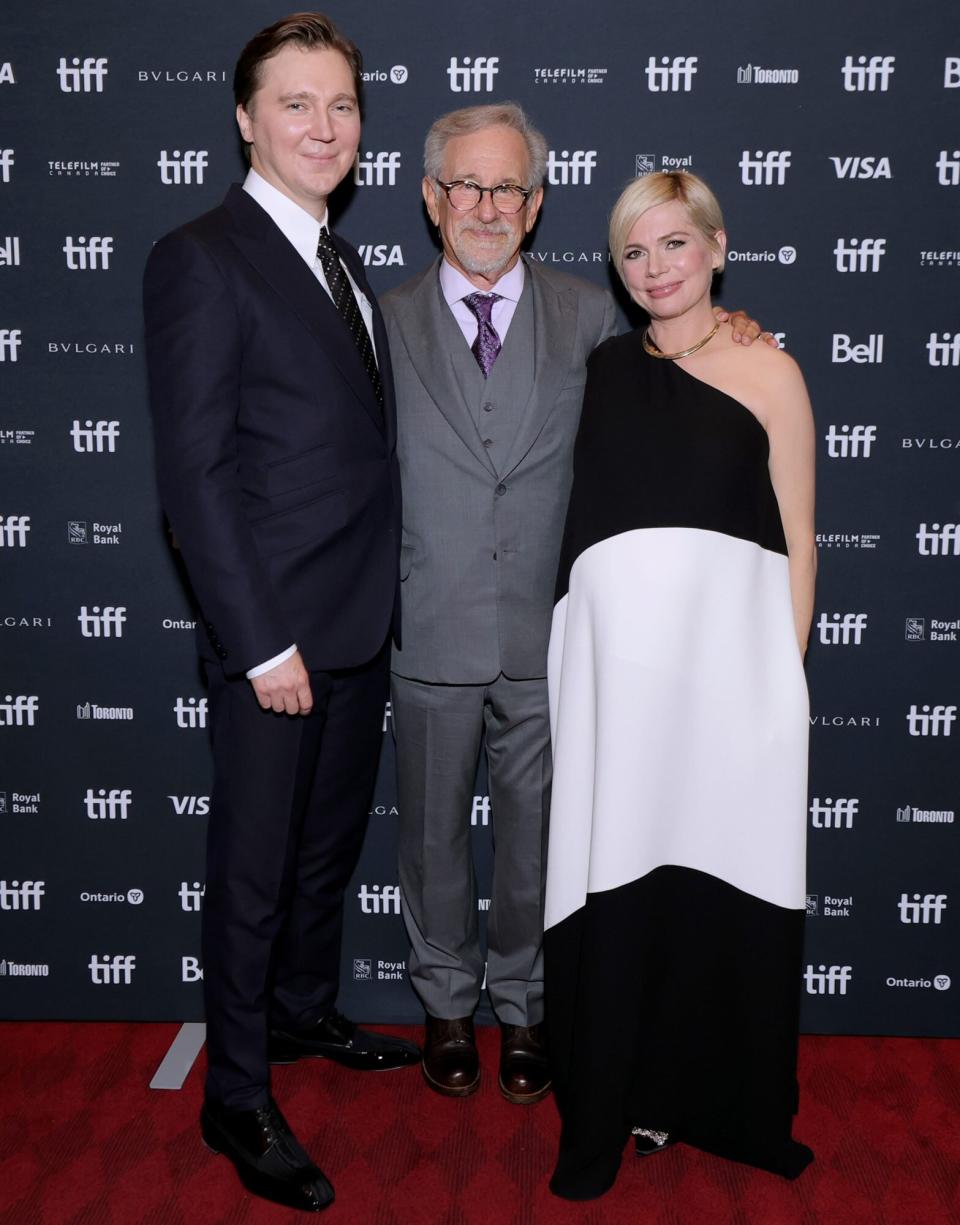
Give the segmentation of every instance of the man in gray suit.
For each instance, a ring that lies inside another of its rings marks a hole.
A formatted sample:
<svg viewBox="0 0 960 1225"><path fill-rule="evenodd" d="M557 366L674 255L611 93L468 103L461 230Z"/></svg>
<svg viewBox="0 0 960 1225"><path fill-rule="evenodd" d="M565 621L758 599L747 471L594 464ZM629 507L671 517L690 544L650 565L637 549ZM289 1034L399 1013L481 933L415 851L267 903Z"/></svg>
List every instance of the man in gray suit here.
<svg viewBox="0 0 960 1225"><path fill-rule="evenodd" d="M615 330L615 304L608 291L522 259L520 249L541 208L547 146L517 105L465 108L438 119L426 137L423 199L442 241L443 259L382 299L394 369L403 503L401 568L402 642L392 660L392 700L397 749L400 817L400 878L404 917L411 940L410 978L427 1014L423 1072L430 1087L443 1094L463 1097L478 1088L480 1073L472 1022L484 977L470 841L471 801L481 742L485 742L495 842L495 865L489 914L486 986L502 1031L499 1086L510 1102L535 1103L550 1091L543 1037L542 890L551 771L546 664L557 565L588 354Z"/></svg>

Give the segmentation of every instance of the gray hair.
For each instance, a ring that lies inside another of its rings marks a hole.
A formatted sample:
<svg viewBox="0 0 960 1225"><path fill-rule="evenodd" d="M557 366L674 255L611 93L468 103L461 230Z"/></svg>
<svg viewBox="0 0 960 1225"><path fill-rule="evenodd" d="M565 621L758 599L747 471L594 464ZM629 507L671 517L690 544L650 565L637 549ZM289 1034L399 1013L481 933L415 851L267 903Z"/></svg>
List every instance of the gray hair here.
<svg viewBox="0 0 960 1225"><path fill-rule="evenodd" d="M547 145L545 137L532 125L519 104L509 103L474 106L453 111L438 118L431 127L426 138L424 150L424 169L426 177L438 180L441 176L446 145L453 138L475 133L493 126L505 126L518 132L524 139L528 156L528 182L523 185L534 191L542 185L546 173Z"/></svg>

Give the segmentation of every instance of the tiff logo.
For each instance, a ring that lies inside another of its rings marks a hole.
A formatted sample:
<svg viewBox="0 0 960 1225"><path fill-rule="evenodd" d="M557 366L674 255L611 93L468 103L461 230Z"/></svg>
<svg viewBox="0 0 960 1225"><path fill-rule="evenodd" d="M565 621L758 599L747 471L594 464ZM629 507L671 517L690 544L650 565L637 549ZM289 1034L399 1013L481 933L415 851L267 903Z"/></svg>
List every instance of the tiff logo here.
<svg viewBox="0 0 960 1225"><path fill-rule="evenodd" d="M78 453L115 453L119 431L119 420L99 420L95 422L91 419L87 419L82 426L79 420L75 418L69 432L73 442L73 448Z"/></svg>
<svg viewBox="0 0 960 1225"><path fill-rule="evenodd" d="M26 535L30 530L30 515L9 515L5 517L0 514L0 547L26 547Z"/></svg>
<svg viewBox="0 0 960 1225"><path fill-rule="evenodd" d="M209 795L168 795L176 815L207 815L209 811Z"/></svg>
<svg viewBox="0 0 960 1225"><path fill-rule="evenodd" d="M852 967L833 965L828 967L822 964L815 968L812 964L808 964L803 974L807 993L813 995L846 995L848 986L852 978Z"/></svg>
<svg viewBox="0 0 960 1225"><path fill-rule="evenodd" d="M853 56L847 55L841 69L844 90L848 92L887 92L890 80L895 70L895 56L871 56L868 60L865 55L858 56L855 65Z"/></svg>
<svg viewBox="0 0 960 1225"><path fill-rule="evenodd" d="M12 695L8 693L0 704L0 726L34 726L38 712L38 697L34 695Z"/></svg>
<svg viewBox="0 0 960 1225"><path fill-rule="evenodd" d="M123 636L123 626L126 622L126 606L92 606L88 612L87 606L81 606L77 619L80 624L82 636L86 638L119 638Z"/></svg>
<svg viewBox="0 0 960 1225"><path fill-rule="evenodd" d="M913 893L912 898L906 893L902 893L898 905L900 916L900 922L904 924L933 924L940 925L942 916L947 907L947 895L943 894L936 895L928 894L922 896L918 893Z"/></svg>
<svg viewBox="0 0 960 1225"><path fill-rule="evenodd" d="M868 615L864 613L835 613L830 616L825 612L820 615L817 625L819 632L819 641L825 645L861 645L863 632L866 628Z"/></svg>
<svg viewBox="0 0 960 1225"><path fill-rule="evenodd" d="M94 985L130 985L136 966L136 955L105 955L98 957L95 953L91 957L88 967L90 971L91 980Z"/></svg>
<svg viewBox="0 0 960 1225"><path fill-rule="evenodd" d="M937 161L938 179L939 184L945 186L960 186L960 149L955 149L950 155L946 150L941 150Z"/></svg>
<svg viewBox="0 0 960 1225"><path fill-rule="evenodd" d="M185 150L182 154L178 149L169 154L166 150L162 150L157 165L160 170L161 183L165 185L202 185L204 180L204 170L208 164L208 152L204 150Z"/></svg>
<svg viewBox="0 0 960 1225"><path fill-rule="evenodd" d="M840 272L878 272L880 260L885 253L886 239L869 237L861 239L852 238L847 241L839 237L834 252L836 258L836 269Z"/></svg>
<svg viewBox="0 0 960 1225"><path fill-rule="evenodd" d="M9 183L11 176L11 169L15 163L14 150L11 148L0 149L0 180L4 183Z"/></svg>
<svg viewBox="0 0 960 1225"><path fill-rule="evenodd" d="M751 157L748 150L744 150L739 163L743 185L783 186L785 182L786 172L791 164L791 151L770 151L764 152L759 150Z"/></svg>
<svg viewBox="0 0 960 1225"><path fill-rule="evenodd" d="M946 524L932 523L928 529L926 523L920 523L918 532L915 534L918 541L918 551L921 556L960 556L960 524Z"/></svg>
<svg viewBox="0 0 960 1225"><path fill-rule="evenodd" d="M490 821L490 812L491 812L489 795L474 795L472 801L471 822L471 826L488 826Z"/></svg>
<svg viewBox="0 0 960 1225"><path fill-rule="evenodd" d="M552 185L589 185L592 180L592 172L597 164L597 150L578 150L571 153L563 149L558 156L555 150L550 150L547 162L548 182Z"/></svg>
<svg viewBox="0 0 960 1225"><path fill-rule="evenodd" d="M19 910L39 910L41 906L41 900L45 892L45 881L27 881L19 882L14 880L9 883L3 879L0 883L0 910L6 911Z"/></svg>
<svg viewBox="0 0 960 1225"><path fill-rule="evenodd" d="M358 185L374 186L395 185L397 172L401 165L401 153L397 151L381 152L375 154L371 152L364 154L362 160L358 154L354 169L354 182Z"/></svg>
<svg viewBox="0 0 960 1225"><path fill-rule="evenodd" d="M83 801L87 817L92 820L127 820L132 802L132 789L111 789L99 788L95 793L92 788L88 788Z"/></svg>
<svg viewBox="0 0 960 1225"><path fill-rule="evenodd" d="M110 256L113 251L113 238L109 236L93 236L88 239L82 236L75 239L67 235L62 249L66 257L66 265L69 270L105 270L109 268Z"/></svg>
<svg viewBox="0 0 960 1225"><path fill-rule="evenodd" d="M201 900L205 893L205 886L196 880L190 885L185 881L180 883L179 893L181 908L184 912L199 912L201 907Z"/></svg>
<svg viewBox="0 0 960 1225"><path fill-rule="evenodd" d="M21 345L22 329L0 329L0 362L8 361L16 362L18 358L18 352Z"/></svg>
<svg viewBox="0 0 960 1225"><path fill-rule="evenodd" d="M868 340L864 343L852 345L850 336L846 334L833 334L831 359L833 363L838 364L849 362L856 364L880 364L883 360L884 334L869 334Z"/></svg>
<svg viewBox="0 0 960 1225"><path fill-rule="evenodd" d="M939 737L941 733L946 738L953 734L951 730L957 716L957 705L923 705L918 709L917 704L912 704L906 716L909 735L917 737Z"/></svg>
<svg viewBox="0 0 960 1225"><path fill-rule="evenodd" d="M208 699L191 697L185 700L181 697L178 697L173 708L176 719L177 727L181 729L201 729L206 728L208 708Z"/></svg>
<svg viewBox="0 0 960 1225"><path fill-rule="evenodd" d="M824 437L827 443L827 453L829 458L869 458L873 444L877 435L877 427L873 425L840 426L838 431L837 425L831 424Z"/></svg>
<svg viewBox="0 0 960 1225"><path fill-rule="evenodd" d="M451 92L477 92L483 90L489 92L493 90L493 81L499 70L499 57L480 56L471 61L471 57L464 57L461 65L457 57L451 57L447 73Z"/></svg>
<svg viewBox="0 0 960 1225"><path fill-rule="evenodd" d="M647 87L650 92L690 92L692 88L692 78L697 72L698 57L694 56L660 57L659 65L655 56L650 56L645 71L647 78Z"/></svg>
<svg viewBox="0 0 960 1225"><path fill-rule="evenodd" d="M822 801L817 797L813 797L809 809L812 826L817 829L844 828L850 829L859 810L859 798L838 798L834 800L829 796Z"/></svg>
<svg viewBox="0 0 960 1225"><path fill-rule="evenodd" d="M108 58L85 57L81 63L80 58L75 56L70 61L69 66L66 57L61 57L57 71L60 90L65 93L86 92L103 92L104 79L108 72Z"/></svg>
<svg viewBox="0 0 960 1225"><path fill-rule="evenodd" d="M370 886L363 884L356 896L360 900L362 914L386 914L400 915L400 894L399 885L394 884L381 886L377 885Z"/></svg>
<svg viewBox="0 0 960 1225"><path fill-rule="evenodd" d="M0 243L0 267L20 266L20 241L19 236L5 236Z"/></svg>
<svg viewBox="0 0 960 1225"><path fill-rule="evenodd" d="M930 334L926 347L928 352L928 365L935 367L960 366L960 332L952 334L947 331L939 335L935 332Z"/></svg>

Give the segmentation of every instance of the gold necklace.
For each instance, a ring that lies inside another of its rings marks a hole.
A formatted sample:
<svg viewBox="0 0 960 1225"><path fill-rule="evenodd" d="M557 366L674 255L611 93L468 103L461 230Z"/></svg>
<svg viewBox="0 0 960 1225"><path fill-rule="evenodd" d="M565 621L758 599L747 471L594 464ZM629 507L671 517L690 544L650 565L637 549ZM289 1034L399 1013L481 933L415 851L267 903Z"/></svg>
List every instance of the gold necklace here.
<svg viewBox="0 0 960 1225"><path fill-rule="evenodd" d="M710 332L694 345L684 350L672 353L664 353L658 348L653 340L649 338L649 328L645 328L642 337L643 349L651 356L663 359L680 359L691 355L703 347L712 339L719 329L720 325L719 321L714 324Z"/></svg>

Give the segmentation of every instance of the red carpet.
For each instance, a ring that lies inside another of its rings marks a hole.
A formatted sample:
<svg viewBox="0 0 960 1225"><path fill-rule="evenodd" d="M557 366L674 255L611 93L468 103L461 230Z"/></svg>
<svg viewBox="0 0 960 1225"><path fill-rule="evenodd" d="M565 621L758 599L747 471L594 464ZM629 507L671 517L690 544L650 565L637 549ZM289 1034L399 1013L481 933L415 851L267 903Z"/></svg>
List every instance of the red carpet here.
<svg viewBox="0 0 960 1225"><path fill-rule="evenodd" d="M960 1220L960 1042L952 1040L806 1037L801 1047L802 1106L795 1133L814 1148L818 1161L793 1185L681 1147L641 1162L627 1152L616 1188L602 1200L586 1205L565 1204L546 1190L559 1125L552 1100L524 1109L502 1101L495 1084L496 1033L480 1031L485 1080L478 1094L464 1101L445 1100L427 1090L418 1071L362 1075L317 1061L275 1070L274 1092L303 1143L335 1183L337 1202L319 1218L330 1225L956 1225ZM243 1191L226 1159L209 1155L200 1143L196 1122L202 1088L199 1063L181 1092L150 1091L146 1086L177 1030L175 1025L4 1023L0 1028L0 1221L5 1225L279 1225L311 1218L260 1202Z"/></svg>

